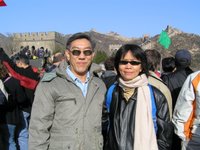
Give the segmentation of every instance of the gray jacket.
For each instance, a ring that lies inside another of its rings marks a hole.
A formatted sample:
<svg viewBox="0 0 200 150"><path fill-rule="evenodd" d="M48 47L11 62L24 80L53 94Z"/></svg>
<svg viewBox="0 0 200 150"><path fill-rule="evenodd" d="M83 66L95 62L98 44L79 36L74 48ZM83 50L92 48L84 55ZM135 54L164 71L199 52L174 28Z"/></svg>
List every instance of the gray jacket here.
<svg viewBox="0 0 200 150"><path fill-rule="evenodd" d="M32 109L32 113L30 122L29 133L29 150L101 150L103 146L103 140L101 132L101 127L102 107L106 92L106 88L103 82L97 77L93 76L94 64L91 65L90 70L90 74L91 76L88 87L87 96L85 97L83 96L80 88L76 86L74 82L67 76L66 71L67 63L63 61L60 65L56 73L49 73L45 74L43 78L39 84L36 89L35 97Z"/></svg>

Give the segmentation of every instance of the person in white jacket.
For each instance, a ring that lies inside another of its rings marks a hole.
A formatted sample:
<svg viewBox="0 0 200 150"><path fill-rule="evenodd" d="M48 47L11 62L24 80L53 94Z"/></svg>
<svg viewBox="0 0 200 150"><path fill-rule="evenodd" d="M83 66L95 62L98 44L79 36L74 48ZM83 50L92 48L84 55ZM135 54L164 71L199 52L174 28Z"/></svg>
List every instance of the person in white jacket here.
<svg viewBox="0 0 200 150"><path fill-rule="evenodd" d="M182 142L182 150L199 150L200 148L200 70L189 75L184 83L177 100L174 111L172 121L175 127L174 132L181 138Z"/></svg>

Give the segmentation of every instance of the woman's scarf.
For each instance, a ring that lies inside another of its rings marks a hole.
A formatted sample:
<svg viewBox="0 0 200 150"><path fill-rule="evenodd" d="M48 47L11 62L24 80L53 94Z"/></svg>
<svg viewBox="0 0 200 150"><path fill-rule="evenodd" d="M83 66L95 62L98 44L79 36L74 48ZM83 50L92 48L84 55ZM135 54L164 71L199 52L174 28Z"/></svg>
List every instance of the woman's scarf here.
<svg viewBox="0 0 200 150"><path fill-rule="evenodd" d="M152 113L151 98L150 91L148 86L148 82L147 78L145 74L141 74L143 75L138 76L132 80L128 81L125 81L121 78L119 78L119 86L122 87L123 91L127 91L127 89L133 89L138 88L137 100L136 107L135 126L134 144L134 150L158 150L157 141L154 126L152 117Z"/></svg>

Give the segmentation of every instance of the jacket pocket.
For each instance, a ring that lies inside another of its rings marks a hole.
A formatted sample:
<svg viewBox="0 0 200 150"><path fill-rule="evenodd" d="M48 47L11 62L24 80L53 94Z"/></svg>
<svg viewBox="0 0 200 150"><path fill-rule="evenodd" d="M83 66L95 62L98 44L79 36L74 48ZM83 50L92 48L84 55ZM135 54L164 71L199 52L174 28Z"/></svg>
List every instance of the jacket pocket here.
<svg viewBox="0 0 200 150"><path fill-rule="evenodd" d="M67 93L69 94L62 94L61 92L61 96L59 96L56 100L56 102L60 103L65 102L73 103L76 104L76 99L74 95L72 94Z"/></svg>
<svg viewBox="0 0 200 150"><path fill-rule="evenodd" d="M73 135L55 135L51 137L50 143L49 150L74 150L74 149L76 138L75 139Z"/></svg>
<svg viewBox="0 0 200 150"><path fill-rule="evenodd" d="M61 144L57 145L54 145L49 148L49 150L74 150L74 146L73 148L72 144Z"/></svg>

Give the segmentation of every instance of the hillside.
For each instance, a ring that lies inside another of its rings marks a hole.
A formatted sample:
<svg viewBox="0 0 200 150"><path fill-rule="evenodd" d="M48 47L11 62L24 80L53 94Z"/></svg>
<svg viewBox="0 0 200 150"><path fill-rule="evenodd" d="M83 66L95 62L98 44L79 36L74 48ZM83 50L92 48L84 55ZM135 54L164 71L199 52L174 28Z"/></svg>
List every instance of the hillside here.
<svg viewBox="0 0 200 150"><path fill-rule="evenodd" d="M105 34L100 33L93 30L89 31L84 33L86 33L90 35L96 44L95 50L98 51L103 51L107 53L109 55L110 55L109 50L109 45L114 44L123 44L132 40L133 39L127 38L121 37L121 36L115 33L111 33ZM71 36L69 35L65 35L66 40L67 42L67 39Z"/></svg>
<svg viewBox="0 0 200 150"><path fill-rule="evenodd" d="M174 28L168 26L166 30L167 30L172 42L168 50L164 49L157 41L159 37L159 34L152 37L147 37L146 43L142 43L144 42L144 37L138 38L129 38L123 37L118 34L114 32L111 32L107 34L103 34L92 30L85 32L87 33L93 38L96 43L96 50L105 52L109 55L113 54L109 50L109 46L112 45L121 45L127 43L134 43L140 45L145 49L149 48L151 49L155 49L160 51L163 57L170 56L174 56L174 55L178 49L187 49L191 52L192 56L192 67L195 71L196 70L200 69L200 58L199 60L200 54L200 37L199 35L184 33L184 32ZM5 49L9 49L10 45L12 44L12 37L8 37L2 34L0 34L0 46L4 47ZM65 41L69 38L71 34L67 34L66 36L65 34ZM10 54L9 50L7 54Z"/></svg>
<svg viewBox="0 0 200 150"><path fill-rule="evenodd" d="M199 63L200 65L200 37L199 35L184 33L184 32L177 29L176 28L168 27L168 33L170 37L172 42L170 46L167 50L162 47L158 42L159 34L152 37L148 37L147 42L143 44L143 37L139 38L127 38L121 37L117 34L116 33L112 34L103 34L93 31L88 32L96 42L97 44L96 50L97 49L98 50L105 51L109 56L110 54L108 50L109 50L109 45L112 44L117 44L134 43L140 45L145 49L155 49L159 51L162 55L163 58L169 56L174 56L177 50L182 49L187 49L191 52L192 56L192 62L191 67L195 70L199 70L200 68Z"/></svg>
<svg viewBox="0 0 200 150"><path fill-rule="evenodd" d="M179 31L176 29L171 28L170 31L169 35L171 39L172 43L169 48L168 50L164 49L157 41L159 37L159 35L157 35L151 38L151 42L150 43L152 47L152 48L156 49L160 51L163 57L170 56L174 56L177 50L182 49L187 49L191 52L192 56L192 62L191 67L195 70L199 70L200 68L199 63L200 65L200 37L199 35L191 34L186 33Z"/></svg>

